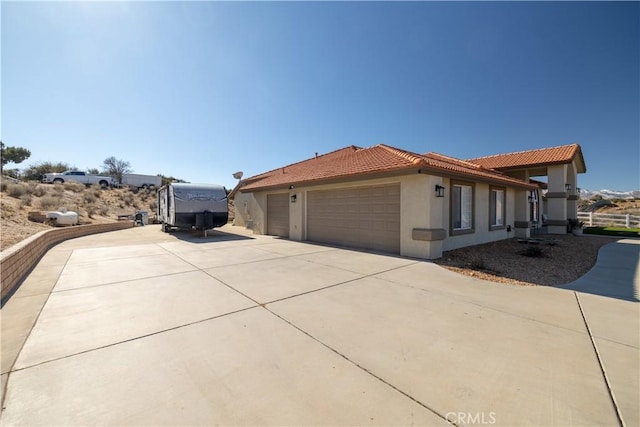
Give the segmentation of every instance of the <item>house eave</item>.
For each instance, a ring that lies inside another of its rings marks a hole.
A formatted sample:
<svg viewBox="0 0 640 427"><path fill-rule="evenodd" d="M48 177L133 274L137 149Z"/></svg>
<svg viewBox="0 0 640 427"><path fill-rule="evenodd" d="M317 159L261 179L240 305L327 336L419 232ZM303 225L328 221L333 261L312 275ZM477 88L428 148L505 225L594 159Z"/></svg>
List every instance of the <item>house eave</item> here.
<svg viewBox="0 0 640 427"><path fill-rule="evenodd" d="M471 182L475 182L492 184L510 187L520 188L530 190L534 190L539 188L536 184L532 184L522 181L518 182L514 179L500 179L499 177L493 178L468 174L445 171L435 168L424 166L419 169L421 173L425 173L450 178L463 180Z"/></svg>
<svg viewBox="0 0 640 427"><path fill-rule="evenodd" d="M302 180L263 186L253 186L247 189L242 187L237 190L244 193L271 191L290 189L292 187L306 187L335 184L401 176L410 175L418 173L426 173L431 175L477 182L492 184L529 190L534 190L540 188L535 184L530 184L523 181L518 183L513 179L508 179L504 180L497 177L494 179L468 174L451 172L423 165L419 167L395 169L395 170L353 174L323 179Z"/></svg>
<svg viewBox="0 0 640 427"><path fill-rule="evenodd" d="M364 181L368 180L401 176L416 174L419 168L400 168L398 169L365 173L351 174L328 178L294 181L272 185L252 187L248 189L240 188L239 191L245 193L270 191L288 189L292 186L297 187L308 187L321 185L336 184L350 182Z"/></svg>

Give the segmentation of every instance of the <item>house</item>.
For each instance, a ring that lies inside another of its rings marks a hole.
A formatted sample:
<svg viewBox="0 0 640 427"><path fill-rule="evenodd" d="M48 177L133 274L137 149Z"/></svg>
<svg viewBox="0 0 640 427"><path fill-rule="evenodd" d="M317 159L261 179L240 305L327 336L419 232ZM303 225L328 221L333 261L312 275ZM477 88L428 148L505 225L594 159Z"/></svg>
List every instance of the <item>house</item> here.
<svg viewBox="0 0 640 427"><path fill-rule="evenodd" d="M567 219L577 217L577 174L587 171L579 144L462 160L436 153L418 154L383 144L367 148L351 146L276 169L242 180L235 192L236 217L234 224L253 229L254 233L388 252L406 256L427 259L440 258L444 251L514 237L529 237L533 229L542 223L543 214L547 216L546 225L551 233L566 233ZM540 176L547 176L546 204L542 204L544 182L530 180Z"/></svg>

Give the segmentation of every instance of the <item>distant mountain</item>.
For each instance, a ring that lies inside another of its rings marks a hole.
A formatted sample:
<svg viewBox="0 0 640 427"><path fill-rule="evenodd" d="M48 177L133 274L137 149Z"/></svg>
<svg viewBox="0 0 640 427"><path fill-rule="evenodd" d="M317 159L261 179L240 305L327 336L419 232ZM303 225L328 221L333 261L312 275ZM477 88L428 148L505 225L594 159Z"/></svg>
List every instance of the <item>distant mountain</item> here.
<svg viewBox="0 0 640 427"><path fill-rule="evenodd" d="M600 195L605 199L640 199L640 190L624 191L609 190L607 189L598 190L580 189L580 197L583 199L589 199L596 195Z"/></svg>

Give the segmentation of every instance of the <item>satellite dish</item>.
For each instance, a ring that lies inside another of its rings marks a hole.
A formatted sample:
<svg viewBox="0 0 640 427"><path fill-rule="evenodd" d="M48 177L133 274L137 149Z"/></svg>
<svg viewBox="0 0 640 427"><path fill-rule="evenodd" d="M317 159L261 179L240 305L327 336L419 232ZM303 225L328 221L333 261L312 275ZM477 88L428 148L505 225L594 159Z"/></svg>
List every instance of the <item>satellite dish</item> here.
<svg viewBox="0 0 640 427"><path fill-rule="evenodd" d="M233 174L234 179L238 179L238 180L242 178L243 174L242 170L237 172Z"/></svg>

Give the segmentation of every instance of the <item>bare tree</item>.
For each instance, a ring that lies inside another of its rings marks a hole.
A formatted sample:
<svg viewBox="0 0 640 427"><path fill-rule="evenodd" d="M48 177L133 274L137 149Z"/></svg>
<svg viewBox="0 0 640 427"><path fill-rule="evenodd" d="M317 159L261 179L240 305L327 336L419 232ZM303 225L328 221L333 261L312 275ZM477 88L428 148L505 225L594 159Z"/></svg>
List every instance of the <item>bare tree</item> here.
<svg viewBox="0 0 640 427"><path fill-rule="evenodd" d="M123 174L132 172L131 166L129 162L122 160L117 159L112 156L104 160L103 165L103 171L110 176L114 177L118 182L122 182L122 176Z"/></svg>

